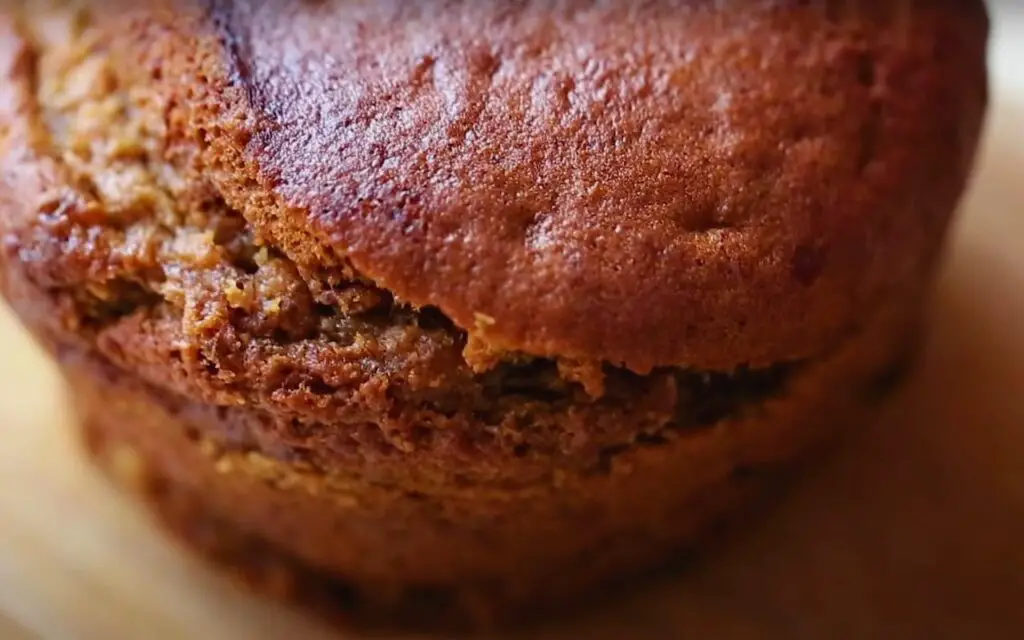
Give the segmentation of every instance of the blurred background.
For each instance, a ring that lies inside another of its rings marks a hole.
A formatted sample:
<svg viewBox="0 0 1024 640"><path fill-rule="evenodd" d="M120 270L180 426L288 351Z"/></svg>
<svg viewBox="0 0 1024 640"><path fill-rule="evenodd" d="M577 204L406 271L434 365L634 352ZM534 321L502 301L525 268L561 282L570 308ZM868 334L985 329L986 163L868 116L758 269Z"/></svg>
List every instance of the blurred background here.
<svg viewBox="0 0 1024 640"><path fill-rule="evenodd" d="M665 638L682 636L722 638L1024 638L1024 338L1024 117L1024 1L993 1L992 108L976 179L965 204L935 300L935 320L922 368L879 423L860 435L762 522L699 563L679 583L654 586L615 607L534 636L546 638ZM137 509L110 490L78 456L54 372L4 310L0 310L0 336L5 360L0 368L0 640L27 638L216 638L220 640L338 637L310 621L237 592L161 536Z"/></svg>

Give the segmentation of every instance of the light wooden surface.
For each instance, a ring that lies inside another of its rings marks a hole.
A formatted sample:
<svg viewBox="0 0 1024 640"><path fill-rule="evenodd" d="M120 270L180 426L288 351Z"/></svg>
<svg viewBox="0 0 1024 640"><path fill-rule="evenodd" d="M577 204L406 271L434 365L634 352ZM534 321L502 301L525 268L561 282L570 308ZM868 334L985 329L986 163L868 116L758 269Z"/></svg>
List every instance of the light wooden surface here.
<svg viewBox="0 0 1024 640"><path fill-rule="evenodd" d="M980 171L965 210L936 301L935 322L924 367L879 424L864 431L763 520L708 557L674 584L651 588L618 606L542 632L544 638L1024 638L1024 43L1024 30L1012 32L1003 24L995 59L996 100ZM136 508L113 492L83 461L70 434L54 372L5 312L0 317L0 638L183 639L337 638L315 623L235 591L159 534Z"/></svg>

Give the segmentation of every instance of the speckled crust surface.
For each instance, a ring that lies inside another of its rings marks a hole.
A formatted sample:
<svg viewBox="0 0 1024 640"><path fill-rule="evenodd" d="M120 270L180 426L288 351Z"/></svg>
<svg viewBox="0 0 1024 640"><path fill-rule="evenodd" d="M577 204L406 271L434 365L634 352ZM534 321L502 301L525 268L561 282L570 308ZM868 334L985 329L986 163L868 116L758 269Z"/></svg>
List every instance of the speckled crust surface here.
<svg viewBox="0 0 1024 640"><path fill-rule="evenodd" d="M945 228L967 174L985 101L984 13L973 3L819 5L698 3L519 5L399 3L150 3L35 4L0 14L0 285L8 302L67 369L93 446L143 467L202 521L293 560L303 581L338 584L374 612L405 604L416 590L444 594L446 617L497 620L655 564L714 520L747 470L782 464L862 414L914 339Z"/></svg>
<svg viewBox="0 0 1024 640"><path fill-rule="evenodd" d="M216 2L196 21L144 13L140 39L131 43L160 74L162 91L190 102L180 126L207 133L214 180L262 231L299 263L349 265L410 303L436 306L492 349L607 361L644 372L657 365L723 369L812 357L854 327L862 311L926 272L967 175L986 98L984 59L987 23L981 2L801 2L501 3L296 2Z"/></svg>

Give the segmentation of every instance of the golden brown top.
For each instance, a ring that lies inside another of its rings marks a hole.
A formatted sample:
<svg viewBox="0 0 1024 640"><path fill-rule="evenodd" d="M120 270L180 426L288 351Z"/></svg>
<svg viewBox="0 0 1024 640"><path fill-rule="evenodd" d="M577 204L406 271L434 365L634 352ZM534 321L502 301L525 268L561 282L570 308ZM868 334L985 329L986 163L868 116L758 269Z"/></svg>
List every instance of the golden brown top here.
<svg viewBox="0 0 1024 640"><path fill-rule="evenodd" d="M641 371L666 364L722 369L802 358L829 348L882 295L923 276L934 256L969 169L986 100L984 60L987 20L980 1L890 2L559 2L237 1L163 12L148 7L131 12L124 59L144 71L168 98L172 129L205 143L204 163L212 179L261 234L301 266L354 271L414 306L436 306L486 349L606 361Z"/></svg>

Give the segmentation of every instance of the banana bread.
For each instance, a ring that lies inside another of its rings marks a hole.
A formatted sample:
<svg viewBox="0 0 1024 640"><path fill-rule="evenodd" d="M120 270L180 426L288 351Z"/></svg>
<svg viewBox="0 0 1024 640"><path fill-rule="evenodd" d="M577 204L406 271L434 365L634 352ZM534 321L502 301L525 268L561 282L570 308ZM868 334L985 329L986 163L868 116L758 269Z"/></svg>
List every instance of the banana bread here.
<svg viewBox="0 0 1024 640"><path fill-rule="evenodd" d="M3 11L0 62L0 214L2 287L7 300L63 366L92 452L114 475L141 492L177 533L266 590L360 618L479 624L504 621L575 599L608 582L657 566L759 489L762 471L784 465L845 426L860 424L914 345L948 224L969 173L986 104L986 13L980 1L890 2L492 2L204 1L85 2L24 3Z"/></svg>

